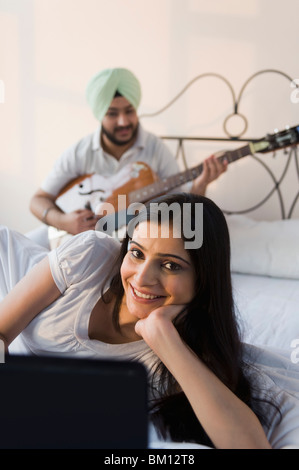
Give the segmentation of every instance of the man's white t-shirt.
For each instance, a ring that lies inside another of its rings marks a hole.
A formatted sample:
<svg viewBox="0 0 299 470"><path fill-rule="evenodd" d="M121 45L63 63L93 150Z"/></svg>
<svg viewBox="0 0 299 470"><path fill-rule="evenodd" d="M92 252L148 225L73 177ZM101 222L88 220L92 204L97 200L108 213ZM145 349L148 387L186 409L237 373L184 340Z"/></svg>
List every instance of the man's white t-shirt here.
<svg viewBox="0 0 299 470"><path fill-rule="evenodd" d="M132 147L125 152L119 160L105 152L101 145L101 126L92 134L85 137L65 151L56 161L52 170L41 184L41 188L46 192L56 196L65 185L70 181L85 174L96 173L106 177L114 175L127 165L134 162L141 161L147 163L153 171L158 175L160 179L171 176L180 172L179 165L169 149L160 138L147 131L139 124L138 132L136 140ZM187 184L183 189L187 191L191 186Z"/></svg>

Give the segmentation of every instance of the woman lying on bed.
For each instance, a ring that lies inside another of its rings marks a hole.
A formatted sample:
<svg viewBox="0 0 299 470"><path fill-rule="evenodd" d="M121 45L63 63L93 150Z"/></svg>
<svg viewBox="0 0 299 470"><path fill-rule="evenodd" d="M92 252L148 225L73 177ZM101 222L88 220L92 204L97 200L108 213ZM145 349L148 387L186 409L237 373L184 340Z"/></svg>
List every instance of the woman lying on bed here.
<svg viewBox="0 0 299 470"><path fill-rule="evenodd" d="M142 361L151 373L152 381L151 396L153 400L152 419L161 433L175 441L190 441L217 448L271 448L262 425L278 413L275 406L257 398L256 381L245 365L234 314L230 273L230 243L225 219L219 208L207 198L191 195L181 194L162 198L157 202L179 203L174 213L180 217L168 224L173 212L166 210L159 219L150 210L157 206L152 203L147 206L146 217L129 225L131 238L127 237L121 246L118 241L97 231L90 231L77 235L56 250L46 254L24 237L3 227L1 231L2 270L0 274L0 287L4 298L0 305L0 334L7 347L18 335L29 354L66 354L79 357L128 359ZM203 229L203 245L186 248L186 235L195 234L194 240ZM199 207L203 207L203 223L199 223ZM170 225L169 235L165 236L166 225ZM40 261L31 269L33 261Z"/></svg>

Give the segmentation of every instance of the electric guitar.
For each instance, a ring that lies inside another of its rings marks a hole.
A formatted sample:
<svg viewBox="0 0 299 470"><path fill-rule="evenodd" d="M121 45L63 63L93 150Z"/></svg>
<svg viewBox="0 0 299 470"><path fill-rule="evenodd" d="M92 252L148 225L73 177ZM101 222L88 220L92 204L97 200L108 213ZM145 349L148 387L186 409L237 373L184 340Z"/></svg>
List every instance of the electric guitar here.
<svg viewBox="0 0 299 470"><path fill-rule="evenodd" d="M103 216L111 214L116 214L128 208L130 204L137 202L144 203L154 198L164 194L198 177L204 169L202 163L194 167L169 177L160 180L146 163L137 161L130 164L121 169L117 174L107 177L95 173L81 176L70 182L60 193L55 202L60 209L67 213L77 209L89 208L96 214ZM221 161L227 160L230 164L244 157L258 153L265 153L299 144L299 125L280 132L269 134L262 139L251 142L244 146L235 150L225 151L217 158Z"/></svg>

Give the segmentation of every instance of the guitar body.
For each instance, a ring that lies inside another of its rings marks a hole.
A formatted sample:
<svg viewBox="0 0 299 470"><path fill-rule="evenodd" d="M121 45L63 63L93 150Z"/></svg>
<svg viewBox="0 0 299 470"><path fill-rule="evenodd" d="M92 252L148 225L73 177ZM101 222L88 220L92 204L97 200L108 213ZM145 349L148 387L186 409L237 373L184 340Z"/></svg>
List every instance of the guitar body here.
<svg viewBox="0 0 299 470"><path fill-rule="evenodd" d="M88 174L77 178L67 185L59 194L55 202L64 212L68 213L78 209L90 208L96 214L101 214L115 212L125 209L134 201L130 197L130 193L152 184L158 180L157 176L145 162L135 162L126 166L114 175L107 177L97 174Z"/></svg>

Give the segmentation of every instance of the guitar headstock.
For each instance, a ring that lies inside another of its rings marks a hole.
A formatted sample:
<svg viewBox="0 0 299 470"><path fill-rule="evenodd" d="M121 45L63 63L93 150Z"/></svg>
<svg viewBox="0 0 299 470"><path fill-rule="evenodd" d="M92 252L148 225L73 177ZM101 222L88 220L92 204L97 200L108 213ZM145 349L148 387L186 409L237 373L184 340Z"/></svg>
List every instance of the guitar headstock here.
<svg viewBox="0 0 299 470"><path fill-rule="evenodd" d="M281 149L298 144L299 142L299 125L291 128L287 128L282 131L277 131L272 134L269 134L264 138L258 141L250 143L253 151L253 152L264 153L273 151Z"/></svg>

